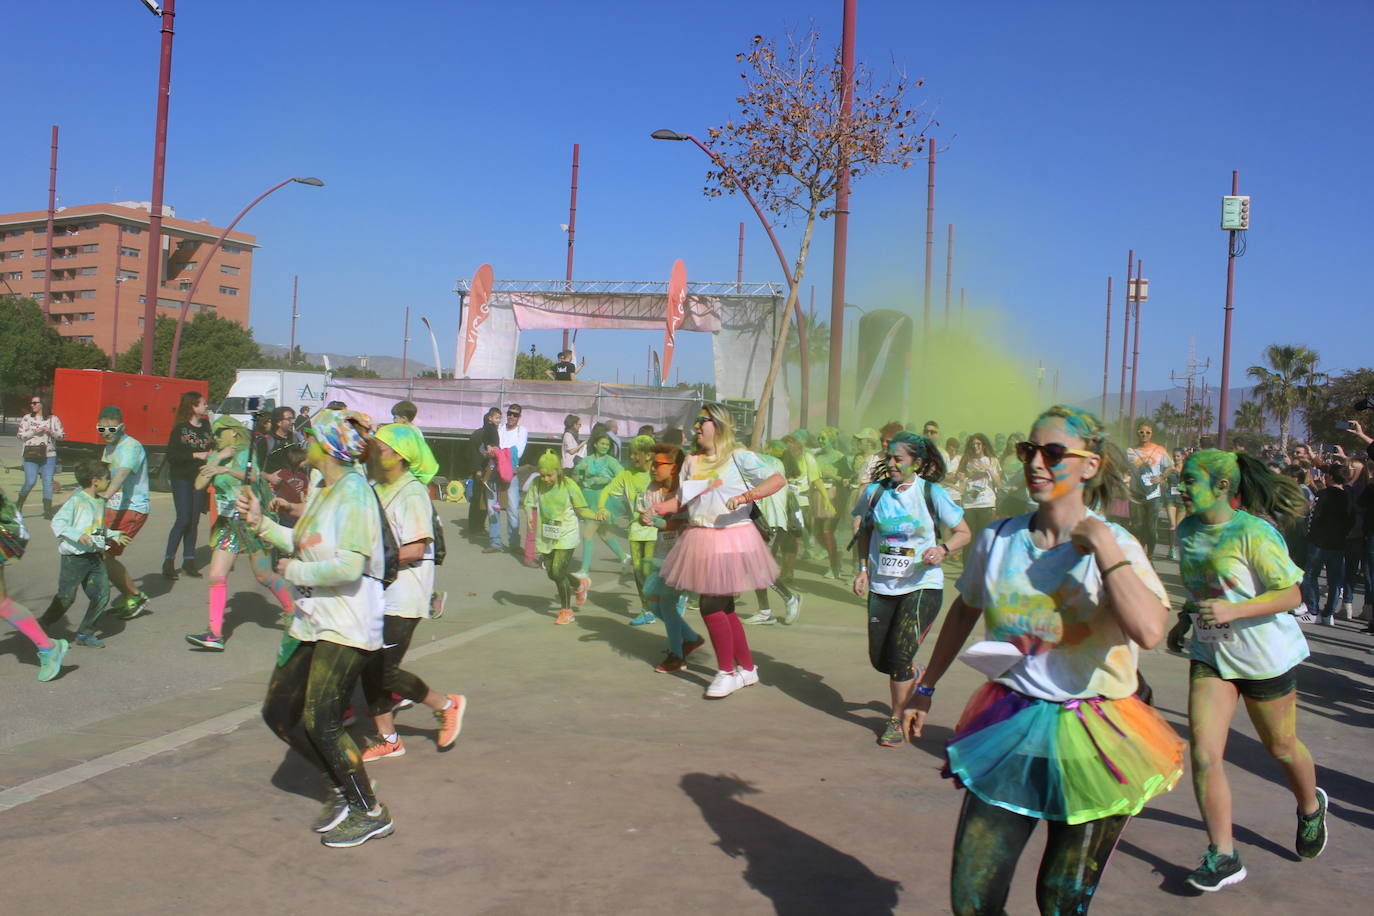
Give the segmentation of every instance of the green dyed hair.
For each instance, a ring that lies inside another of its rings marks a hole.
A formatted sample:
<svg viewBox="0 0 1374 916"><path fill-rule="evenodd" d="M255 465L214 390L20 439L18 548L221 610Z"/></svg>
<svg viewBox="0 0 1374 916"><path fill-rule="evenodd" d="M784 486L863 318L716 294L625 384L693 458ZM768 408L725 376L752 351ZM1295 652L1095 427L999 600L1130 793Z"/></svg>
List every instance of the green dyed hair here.
<svg viewBox="0 0 1374 916"><path fill-rule="evenodd" d="M537 465L538 469L541 473L554 472L562 473L562 469L560 456L551 450L542 453L537 460Z"/></svg>
<svg viewBox="0 0 1374 916"><path fill-rule="evenodd" d="M633 438L630 442L629 449L632 454L647 455L653 453L654 449L656 443L652 436L644 435L640 435Z"/></svg>
<svg viewBox="0 0 1374 916"><path fill-rule="evenodd" d="M894 435L889 446L901 446L917 463L917 474L928 482L936 483L942 480L946 473L946 466L943 454L935 441L927 437L906 431L902 431Z"/></svg>
<svg viewBox="0 0 1374 916"><path fill-rule="evenodd" d="M1292 479L1284 475L1273 473L1262 461L1247 454L1213 449L1197 451L1186 460L1185 466L1192 464L1205 470L1215 485L1223 479L1230 484L1229 491L1234 505L1247 512L1276 519L1295 520L1306 516L1308 504L1300 486Z"/></svg>
<svg viewBox="0 0 1374 916"><path fill-rule="evenodd" d="M1096 475L1084 483L1084 502L1089 508L1096 509L1106 507L1114 501L1127 498L1128 492L1126 481L1129 474L1129 467L1123 454L1115 444L1109 441L1106 429L1102 422L1091 412L1067 405L1055 405L1040 414L1031 428L1045 420L1060 419L1071 433L1084 441L1086 450L1096 453L1101 461Z"/></svg>

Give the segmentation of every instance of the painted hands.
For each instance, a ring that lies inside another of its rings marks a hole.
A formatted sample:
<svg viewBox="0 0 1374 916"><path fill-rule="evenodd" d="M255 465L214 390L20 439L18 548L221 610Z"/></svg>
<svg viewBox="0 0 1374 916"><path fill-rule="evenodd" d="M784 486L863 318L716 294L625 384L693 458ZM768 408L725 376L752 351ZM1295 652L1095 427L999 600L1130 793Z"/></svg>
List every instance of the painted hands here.
<svg viewBox="0 0 1374 916"><path fill-rule="evenodd" d="M1109 544L1114 544L1114 539L1109 528L1098 518L1088 515L1082 519L1075 525L1070 534L1071 541L1077 550L1084 555L1093 554L1100 554L1105 546Z"/></svg>
<svg viewBox="0 0 1374 916"><path fill-rule="evenodd" d="M1237 618L1236 608L1234 604L1221 599L1206 599L1196 603L1195 609L1201 621L1210 626L1216 626L1229 623Z"/></svg>
<svg viewBox="0 0 1374 916"><path fill-rule="evenodd" d="M257 497L249 489L242 489L239 494L236 501L236 508L244 522L256 531L262 520L262 509L261 504Z"/></svg>
<svg viewBox="0 0 1374 916"><path fill-rule="evenodd" d="M924 723L928 715L931 706L932 698L914 692L901 712L903 732L907 735L909 741L921 736Z"/></svg>

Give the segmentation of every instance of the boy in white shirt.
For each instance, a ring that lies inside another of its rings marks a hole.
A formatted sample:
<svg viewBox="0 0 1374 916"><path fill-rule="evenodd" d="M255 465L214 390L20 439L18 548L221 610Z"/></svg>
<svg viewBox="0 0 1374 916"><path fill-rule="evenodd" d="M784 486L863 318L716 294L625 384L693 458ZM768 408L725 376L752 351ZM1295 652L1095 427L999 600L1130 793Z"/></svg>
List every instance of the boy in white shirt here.
<svg viewBox="0 0 1374 916"><path fill-rule="evenodd" d="M128 535L104 528L105 500L99 495L109 484L110 472L102 462L86 459L77 464L75 474L80 490L68 498L51 522L58 544L60 564L58 591L39 622L45 626L55 623L65 615L75 601L78 586L84 591L91 603L79 626L74 641L76 645L102 649L105 643L95 634L95 624L107 608L110 583L102 554L107 545L128 543Z"/></svg>

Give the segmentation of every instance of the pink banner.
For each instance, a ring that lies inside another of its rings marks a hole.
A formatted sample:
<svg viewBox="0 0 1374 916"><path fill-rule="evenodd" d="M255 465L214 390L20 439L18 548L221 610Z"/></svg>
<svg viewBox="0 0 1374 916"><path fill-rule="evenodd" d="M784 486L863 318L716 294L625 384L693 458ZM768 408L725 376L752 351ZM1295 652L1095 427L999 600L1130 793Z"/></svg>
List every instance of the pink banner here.
<svg viewBox="0 0 1374 916"><path fill-rule="evenodd" d="M673 263L668 287L665 334L661 379L669 378L676 344L676 332L683 323L686 311L685 306L687 295L687 276L684 262L679 258Z"/></svg>
<svg viewBox="0 0 1374 916"><path fill-rule="evenodd" d="M642 295L585 293L569 294L534 292L513 292L497 296L508 296L519 328L523 330L557 329L622 329L655 330L663 328L668 306L667 295L648 292ZM679 330L710 333L722 330L721 301L714 297L688 294L683 305L683 319Z"/></svg>
<svg viewBox="0 0 1374 916"><path fill-rule="evenodd" d="M476 272L471 285L467 303L467 325L465 337L465 348L462 373L466 376L478 343L481 324L485 322L490 313L488 302L494 281L493 268L488 264L482 264Z"/></svg>

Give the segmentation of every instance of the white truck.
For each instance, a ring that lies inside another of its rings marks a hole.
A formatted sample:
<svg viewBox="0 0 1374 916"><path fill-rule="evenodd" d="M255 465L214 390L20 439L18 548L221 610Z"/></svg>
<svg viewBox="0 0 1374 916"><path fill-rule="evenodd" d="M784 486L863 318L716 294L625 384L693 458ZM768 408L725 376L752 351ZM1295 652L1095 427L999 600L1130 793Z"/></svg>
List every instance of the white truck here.
<svg viewBox="0 0 1374 916"><path fill-rule="evenodd" d="M219 407L217 414L231 416L251 427L253 414L279 407L289 407L299 413L302 407L309 407L314 414L327 403L324 399L331 373L321 372L263 369L246 369L238 371L229 391Z"/></svg>

